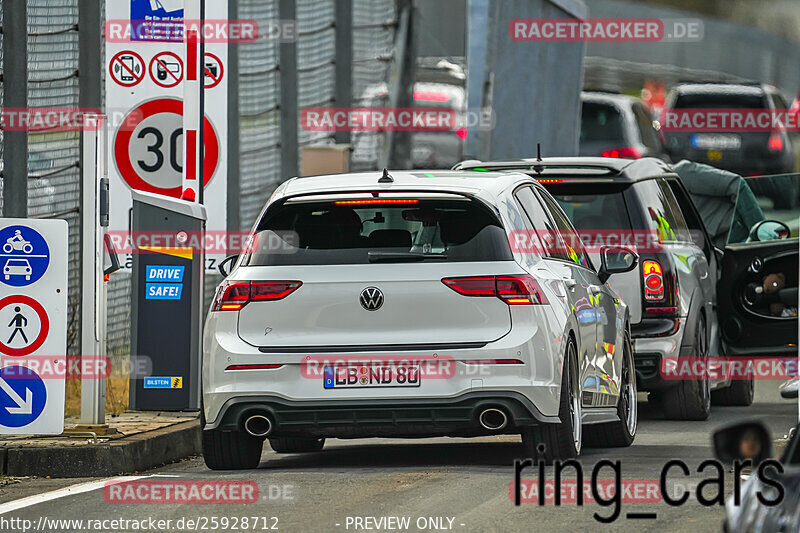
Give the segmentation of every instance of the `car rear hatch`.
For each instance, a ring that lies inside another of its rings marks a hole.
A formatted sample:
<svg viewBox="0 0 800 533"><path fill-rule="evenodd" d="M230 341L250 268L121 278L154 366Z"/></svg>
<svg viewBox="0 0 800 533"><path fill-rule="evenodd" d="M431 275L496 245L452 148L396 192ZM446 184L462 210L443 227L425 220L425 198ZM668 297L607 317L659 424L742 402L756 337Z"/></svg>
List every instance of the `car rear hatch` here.
<svg viewBox="0 0 800 533"><path fill-rule="evenodd" d="M722 113L728 121L734 112L768 110L768 105L765 96L753 94L690 93L678 96L672 109L668 110L664 118L664 132L668 149L678 158L685 158L693 161L710 164L717 167L738 171L754 170L760 159L778 157L783 149L783 137L776 132L772 132L767 129L763 131L733 131L722 126ZM699 114L691 123L706 124L710 125L703 130L693 131L673 131L672 125L685 124L688 117L694 117L694 114ZM780 150L775 145L776 141L781 143ZM715 130L712 125L719 124Z"/></svg>
<svg viewBox="0 0 800 533"><path fill-rule="evenodd" d="M511 329L510 307L499 298L470 298L460 294L441 280L452 277L475 277L522 272L513 260L505 232L493 211L480 201L457 194L410 192L405 193L355 194L296 197L269 207L258 226L252 252L245 255L232 283L250 283L251 297L239 311L238 335L251 345L272 349L310 347L402 346L486 343L506 335Z"/></svg>

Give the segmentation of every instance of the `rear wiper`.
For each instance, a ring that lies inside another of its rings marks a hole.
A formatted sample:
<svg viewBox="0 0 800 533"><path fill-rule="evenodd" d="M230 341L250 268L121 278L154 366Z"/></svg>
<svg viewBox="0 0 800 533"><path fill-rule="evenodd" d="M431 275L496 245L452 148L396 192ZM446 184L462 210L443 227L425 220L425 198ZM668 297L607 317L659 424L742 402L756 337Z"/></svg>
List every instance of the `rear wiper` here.
<svg viewBox="0 0 800 533"><path fill-rule="evenodd" d="M447 258L446 254L441 254L406 252L383 252L369 251L368 256L370 262L419 262L429 260L446 260Z"/></svg>

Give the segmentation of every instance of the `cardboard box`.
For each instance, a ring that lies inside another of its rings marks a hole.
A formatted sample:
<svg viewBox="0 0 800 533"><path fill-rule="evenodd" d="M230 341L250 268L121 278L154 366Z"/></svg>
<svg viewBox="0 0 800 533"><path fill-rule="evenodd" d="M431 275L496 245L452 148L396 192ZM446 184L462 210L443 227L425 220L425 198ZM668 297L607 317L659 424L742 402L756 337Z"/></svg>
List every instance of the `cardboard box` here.
<svg viewBox="0 0 800 533"><path fill-rule="evenodd" d="M342 144L338 145L311 145L302 147L302 161L301 176L310 176L343 173L349 172L352 148L350 144Z"/></svg>

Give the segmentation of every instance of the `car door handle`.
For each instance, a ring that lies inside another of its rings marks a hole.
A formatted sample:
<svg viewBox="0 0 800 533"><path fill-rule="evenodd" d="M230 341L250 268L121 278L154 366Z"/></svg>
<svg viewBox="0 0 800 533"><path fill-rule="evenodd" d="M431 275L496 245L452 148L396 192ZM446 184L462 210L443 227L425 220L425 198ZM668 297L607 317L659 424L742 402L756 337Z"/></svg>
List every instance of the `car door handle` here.
<svg viewBox="0 0 800 533"><path fill-rule="evenodd" d="M602 291L602 286L596 285L589 285L588 290L588 292L592 295L597 295L601 293Z"/></svg>

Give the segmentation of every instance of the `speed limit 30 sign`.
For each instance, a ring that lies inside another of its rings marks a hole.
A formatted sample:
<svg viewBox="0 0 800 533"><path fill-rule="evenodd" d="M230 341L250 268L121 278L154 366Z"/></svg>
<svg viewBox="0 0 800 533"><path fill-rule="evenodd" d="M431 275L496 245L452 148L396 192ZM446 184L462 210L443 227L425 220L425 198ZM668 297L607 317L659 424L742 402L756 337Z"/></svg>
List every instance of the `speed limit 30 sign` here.
<svg viewBox="0 0 800 533"><path fill-rule="evenodd" d="M144 102L131 110L116 134L113 145L115 163L122 178L132 189L155 193L179 198L181 194L183 133L182 126L183 104L181 100L170 98L162 98ZM204 127L205 160L204 179L206 187L212 179L219 163L219 139L213 126L206 116Z"/></svg>

